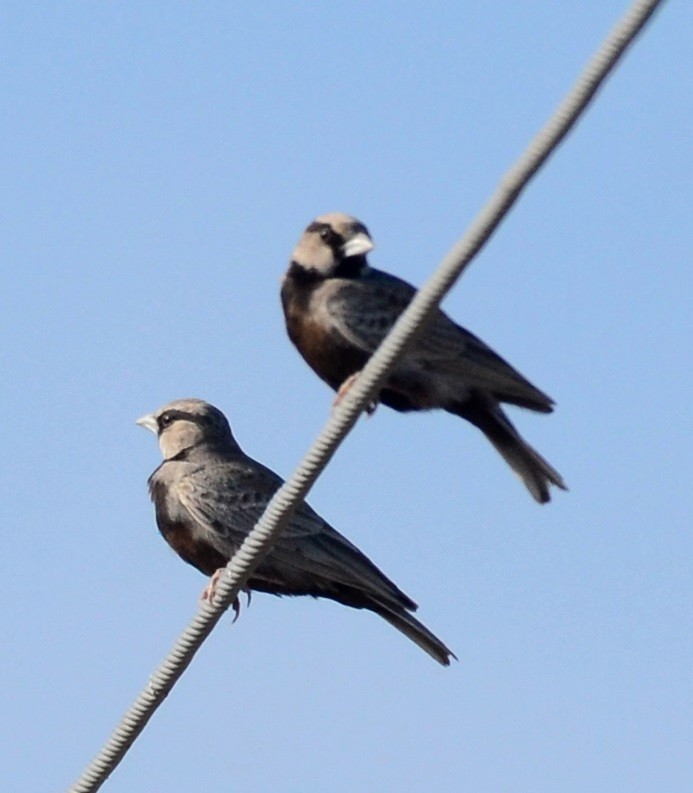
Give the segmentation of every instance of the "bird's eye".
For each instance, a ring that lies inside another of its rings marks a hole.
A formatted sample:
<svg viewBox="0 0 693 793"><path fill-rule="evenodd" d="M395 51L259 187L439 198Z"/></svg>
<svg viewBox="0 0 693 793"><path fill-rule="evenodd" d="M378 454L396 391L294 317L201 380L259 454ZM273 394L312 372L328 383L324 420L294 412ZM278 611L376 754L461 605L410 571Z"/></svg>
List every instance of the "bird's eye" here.
<svg viewBox="0 0 693 793"><path fill-rule="evenodd" d="M168 426L173 422L174 418L173 414L167 412L162 414L159 420L159 424L162 429Z"/></svg>
<svg viewBox="0 0 693 793"><path fill-rule="evenodd" d="M324 226L321 230L319 235L323 241L328 243L332 240L333 236L333 230L328 226Z"/></svg>

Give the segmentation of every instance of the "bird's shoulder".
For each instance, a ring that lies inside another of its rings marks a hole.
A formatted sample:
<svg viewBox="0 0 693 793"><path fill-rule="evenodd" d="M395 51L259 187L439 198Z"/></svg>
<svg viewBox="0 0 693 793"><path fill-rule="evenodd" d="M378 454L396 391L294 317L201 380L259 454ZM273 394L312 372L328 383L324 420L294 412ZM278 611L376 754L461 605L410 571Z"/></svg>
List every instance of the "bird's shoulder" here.
<svg viewBox="0 0 693 793"><path fill-rule="evenodd" d="M192 467L181 476L177 485L178 497L195 520L220 534L248 533L259 519L273 496L284 482L274 471L241 452ZM305 503L299 507L282 534L283 540L290 540L324 531L325 522Z"/></svg>
<svg viewBox="0 0 693 793"><path fill-rule="evenodd" d="M351 344L370 353L374 350L416 293L414 287L405 281L382 271L370 268L357 278L328 279L314 297L312 308L317 321L334 330Z"/></svg>
<svg viewBox="0 0 693 793"><path fill-rule="evenodd" d="M269 469L246 455L239 453L215 457L191 463L179 472L177 487L181 497L203 501L222 507L250 508L264 505L281 483L281 479Z"/></svg>
<svg viewBox="0 0 693 793"><path fill-rule="evenodd" d="M329 279L325 282L327 299L334 303L356 301L359 308L370 307L376 307L382 309L395 310L401 312L411 300L416 291L415 287L406 281L384 271L369 267L357 277Z"/></svg>

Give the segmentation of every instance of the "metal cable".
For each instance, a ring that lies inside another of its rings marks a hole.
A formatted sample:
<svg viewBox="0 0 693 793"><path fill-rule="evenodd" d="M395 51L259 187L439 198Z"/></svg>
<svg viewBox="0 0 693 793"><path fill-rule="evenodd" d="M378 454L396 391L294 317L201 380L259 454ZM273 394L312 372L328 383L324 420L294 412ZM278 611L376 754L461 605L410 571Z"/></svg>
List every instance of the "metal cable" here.
<svg viewBox="0 0 693 793"><path fill-rule="evenodd" d="M91 793L99 789L121 760L192 660L197 650L239 593L244 583L272 545L297 506L307 493L361 413L377 392L398 358L439 304L441 300L501 222L530 180L571 129L609 73L656 9L665 0L641 0L635 2L613 29L565 99L515 164L502 179L499 186L463 237L452 249L429 280L421 289L359 375L310 448L295 472L275 494L258 522L227 566L218 583L214 605L204 603L102 748L69 791L73 793Z"/></svg>

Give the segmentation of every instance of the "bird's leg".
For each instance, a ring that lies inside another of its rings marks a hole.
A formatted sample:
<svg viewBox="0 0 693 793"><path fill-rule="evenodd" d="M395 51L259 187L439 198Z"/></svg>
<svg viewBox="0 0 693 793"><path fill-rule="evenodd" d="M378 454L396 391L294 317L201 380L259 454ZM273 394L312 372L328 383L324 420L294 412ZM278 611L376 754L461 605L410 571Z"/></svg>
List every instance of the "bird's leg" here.
<svg viewBox="0 0 693 793"><path fill-rule="evenodd" d="M214 572L205 588L202 592L200 598L201 601L207 601L211 604L213 602L219 580L225 568L219 568Z"/></svg>
<svg viewBox="0 0 693 793"><path fill-rule="evenodd" d="M205 588L201 594L200 600L209 602L210 605L213 605L213 601L216 593L216 588L225 568L219 568L214 572ZM235 614L233 621L234 624L240 615L240 602L237 596L231 606Z"/></svg>
<svg viewBox="0 0 693 793"><path fill-rule="evenodd" d="M342 383L337 392L337 394L333 402L333 409L337 407L354 384L360 372L356 372L351 375ZM377 401L372 401L364 408L368 416L373 415L377 407Z"/></svg>

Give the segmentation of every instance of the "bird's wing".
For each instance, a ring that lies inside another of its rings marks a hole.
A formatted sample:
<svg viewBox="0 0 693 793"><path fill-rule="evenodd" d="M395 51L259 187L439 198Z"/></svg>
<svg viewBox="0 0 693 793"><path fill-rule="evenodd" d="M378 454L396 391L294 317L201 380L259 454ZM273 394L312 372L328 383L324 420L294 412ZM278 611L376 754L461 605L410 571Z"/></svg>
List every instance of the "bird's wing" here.
<svg viewBox="0 0 693 793"><path fill-rule="evenodd" d="M406 355L420 363L423 367L432 369L438 373L461 378L473 389L495 395L503 401L526 403L527 407L543 410L549 409L554 402L525 378L522 374L475 335L453 322L445 313L439 310L434 316L427 330L417 337Z"/></svg>
<svg viewBox="0 0 693 793"><path fill-rule="evenodd" d="M407 307L415 292L414 288L406 282L378 271L372 271L366 276L352 280L344 279L335 284L326 301L326 308L331 328L338 333L349 343L370 354L375 350L403 310Z"/></svg>
<svg viewBox="0 0 693 793"><path fill-rule="evenodd" d="M227 551L237 548L259 519L274 493L282 485L282 480L274 473L260 464L247 458L247 460L211 462L196 468L180 480L178 487L180 500L191 516L200 526L211 532L230 547ZM294 537L309 535L320 529L314 520L294 520L287 530Z"/></svg>
<svg viewBox="0 0 693 793"><path fill-rule="evenodd" d="M468 387L533 405L540 409L550 408L552 400L528 381L512 366L475 335L458 325L438 308L423 329L415 338L397 368L415 367L420 370L462 378ZM372 270L366 277L340 283L328 298L327 307L332 328L350 343L371 354L377 347L415 294L415 289L405 281L380 271Z"/></svg>
<svg viewBox="0 0 693 793"><path fill-rule="evenodd" d="M358 279L341 281L327 300L327 307L333 327L349 342L368 352L373 352L402 312L409 304L415 293L414 287L402 280L383 272L372 270L368 275ZM481 366L510 366L477 337L459 326L438 308L434 313L425 330L418 335L407 352L407 356L442 364L446 362L453 364L462 357L467 358Z"/></svg>
<svg viewBox="0 0 693 793"><path fill-rule="evenodd" d="M549 398L536 389L513 367L479 338L455 323L441 310L437 309L422 332L418 334L409 348L402 363L417 364L419 368L443 374L462 376L470 387L489 392L505 391L550 404ZM332 328L351 344L368 353L373 353L402 312L410 303L415 293L414 287L399 278L373 269L363 278L340 282L327 299L326 306Z"/></svg>
<svg viewBox="0 0 693 793"><path fill-rule="evenodd" d="M408 598L372 564L363 553L319 516L311 507L304 503L294 513L269 555L262 563L254 575L280 586L288 581L301 582L307 580L361 587L377 593L386 600L406 601L408 609L414 606ZM244 462L221 462L201 466L182 478L178 487L179 499L190 515L205 532L213 545L228 558L234 553L258 520L272 496L281 485L282 480L270 470L248 457Z"/></svg>

